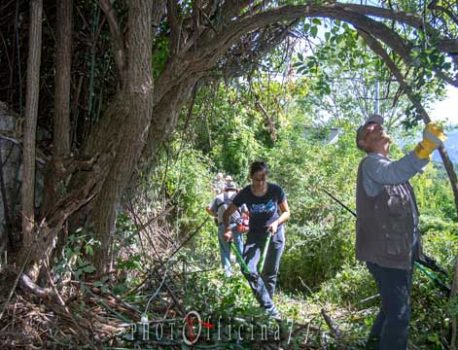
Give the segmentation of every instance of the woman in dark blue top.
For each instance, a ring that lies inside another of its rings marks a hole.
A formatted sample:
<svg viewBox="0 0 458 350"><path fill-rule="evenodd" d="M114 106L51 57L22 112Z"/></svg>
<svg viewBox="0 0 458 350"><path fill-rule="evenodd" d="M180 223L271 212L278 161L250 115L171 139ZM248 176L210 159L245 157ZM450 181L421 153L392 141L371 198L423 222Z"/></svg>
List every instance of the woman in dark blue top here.
<svg viewBox="0 0 458 350"><path fill-rule="evenodd" d="M285 242L284 227L283 223L289 219L290 215L289 209L285 194L281 187L275 184L267 182L268 172L268 167L266 163L261 161L254 161L250 168L250 174L251 184L242 189L233 199L232 203L227 209L224 214L225 233L224 238L229 241L232 239L232 232L229 226L229 218L241 205L246 204L250 214L249 232L248 232L243 255L250 272L246 276L257 299L268 314L274 317L280 316L273 302L273 298L280 261L284 248ZM258 272L257 266L269 234L272 237L268 248L263 270Z"/></svg>

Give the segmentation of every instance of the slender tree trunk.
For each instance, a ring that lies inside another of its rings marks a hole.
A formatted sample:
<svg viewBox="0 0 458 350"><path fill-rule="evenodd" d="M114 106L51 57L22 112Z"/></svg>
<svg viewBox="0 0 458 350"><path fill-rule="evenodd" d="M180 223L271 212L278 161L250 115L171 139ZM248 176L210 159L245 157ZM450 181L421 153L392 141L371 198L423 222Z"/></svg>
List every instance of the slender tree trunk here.
<svg viewBox="0 0 458 350"><path fill-rule="evenodd" d="M25 121L23 147L23 168L21 200L22 200L22 217L23 245L25 252L33 244L34 214L35 169L36 134L37 124L38 105L41 55L42 35L42 0L30 0L30 12L31 10L29 33L29 47L27 67L27 81L26 96Z"/></svg>
<svg viewBox="0 0 458 350"><path fill-rule="evenodd" d="M3 166L3 159L2 155L4 142L0 139L0 193L3 205L4 219L4 226L5 228L3 238L0 234L0 254L2 254L4 249L6 249L11 243L11 226L10 213L7 194L5 183L4 173Z"/></svg>
<svg viewBox="0 0 458 350"><path fill-rule="evenodd" d="M56 54L55 65L56 69L55 82L55 100L53 124L53 153L51 161L47 165L44 181L43 201L41 208L41 217L46 220L50 210L55 202L65 194L64 178L61 169L65 168L65 164L69 162L71 145L70 135L71 131L70 114L71 63L72 45L72 33L73 21L72 17L73 7L72 0L56 0L57 11L56 28ZM63 235L58 236L56 241L57 247L55 254L59 255L64 247L66 230L59 230Z"/></svg>
<svg viewBox="0 0 458 350"><path fill-rule="evenodd" d="M70 119L70 98L71 76L72 33L72 0L56 0L57 14L56 39L56 56L55 65L56 69L55 82L55 103L53 123L53 156L51 161L47 166L44 188L43 201L41 209L41 216L45 218L53 204L58 198L58 189L59 183L63 180L58 169L63 167L64 160L69 158L70 152L70 134L71 130Z"/></svg>
<svg viewBox="0 0 458 350"><path fill-rule="evenodd" d="M70 152L70 97L72 38L72 0L56 0L57 10L57 25L56 36L57 40L56 57L55 98L54 129L53 139L54 143L54 155L58 157L67 157Z"/></svg>

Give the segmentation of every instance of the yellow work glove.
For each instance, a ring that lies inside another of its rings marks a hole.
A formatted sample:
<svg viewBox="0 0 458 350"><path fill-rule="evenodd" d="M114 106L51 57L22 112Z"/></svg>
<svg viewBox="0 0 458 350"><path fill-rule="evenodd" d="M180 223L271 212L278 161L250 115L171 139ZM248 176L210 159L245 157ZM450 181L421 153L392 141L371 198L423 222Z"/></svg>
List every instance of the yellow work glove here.
<svg viewBox="0 0 458 350"><path fill-rule="evenodd" d="M430 121L425 127L423 133L423 140L416 146L414 150L416 154L419 159L429 159L433 151L442 145L442 144L447 138L442 128L438 125Z"/></svg>

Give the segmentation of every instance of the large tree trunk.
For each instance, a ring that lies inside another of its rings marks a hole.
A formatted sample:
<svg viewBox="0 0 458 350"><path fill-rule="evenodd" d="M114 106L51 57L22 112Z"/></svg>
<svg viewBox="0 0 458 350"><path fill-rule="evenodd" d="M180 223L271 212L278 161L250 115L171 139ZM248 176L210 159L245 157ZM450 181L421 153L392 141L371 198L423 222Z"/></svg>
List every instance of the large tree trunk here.
<svg viewBox="0 0 458 350"><path fill-rule="evenodd" d="M152 34L151 30L153 2L149 0L132 0L129 4L128 32L126 40L127 54L123 80L123 86L116 99L113 110L113 118L110 123L111 130L117 129L115 143L113 149L116 155L101 189L94 202L92 217L93 227L97 239L102 243L94 256L94 261L99 273L103 273L110 265L112 252L111 248L115 225L116 207L120 200L121 195L133 173L134 169L145 143L153 111L153 86L151 62L152 44ZM98 142L109 142L113 137L113 133L106 133Z"/></svg>
<svg viewBox="0 0 458 350"><path fill-rule="evenodd" d="M31 14L30 18L29 39L29 47L27 67L27 84L26 97L25 120L23 147L23 163L22 194L21 198L22 204L22 221L23 243L23 253L29 250L33 243L34 227L35 220L34 209L35 171L36 136L37 122L40 70L42 35L42 0L31 0L30 7Z"/></svg>

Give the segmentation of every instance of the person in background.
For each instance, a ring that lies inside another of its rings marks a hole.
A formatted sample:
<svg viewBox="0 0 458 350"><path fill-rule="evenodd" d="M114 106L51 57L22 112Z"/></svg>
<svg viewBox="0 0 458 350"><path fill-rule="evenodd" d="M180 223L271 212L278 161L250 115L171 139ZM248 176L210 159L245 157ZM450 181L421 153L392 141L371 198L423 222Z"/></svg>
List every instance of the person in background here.
<svg viewBox="0 0 458 350"><path fill-rule="evenodd" d="M209 214L215 217L218 228L218 238L220 251L221 263L226 277L230 277L232 274L231 262L230 258L231 254L230 248L230 243L226 241L223 237L225 231L225 227L223 223L223 215L226 209L228 208L237 192L237 187L234 181L226 181L223 187L223 192L217 195L212 202L206 209ZM229 220L234 239L233 240L240 252L243 251L243 243L241 230L244 230L238 224L241 219L241 213L242 209L237 209Z"/></svg>
<svg viewBox="0 0 458 350"><path fill-rule="evenodd" d="M358 260L365 262L377 285L381 300L380 310L372 327L367 344L367 349L394 350L407 350L410 314L410 298L412 281L413 263L421 255L421 239L418 227L419 214L413 189L408 180L423 169L430 159L432 153L446 138L441 128L431 122L425 127L422 140L413 151L398 160L394 161L388 158L391 139L385 132L383 125L384 119L379 115L373 114L356 131L356 146L367 154L360 163L357 177L356 200L357 215L356 232L356 256Z"/></svg>
<svg viewBox="0 0 458 350"><path fill-rule="evenodd" d="M212 188L215 193L218 194L222 193L224 190L224 183L225 185L224 174L220 172L215 176L215 177L212 184Z"/></svg>
<svg viewBox="0 0 458 350"><path fill-rule="evenodd" d="M256 161L251 164L250 171L251 184L242 189L233 199L232 203L225 212L223 219L225 231L223 236L228 242L235 238L230 227L230 218L240 205L246 204L249 212L249 227L243 257L248 266L249 272L246 277L256 298L268 315L275 318L279 318L279 313L274 304L273 299L280 262L285 243L284 223L291 217L285 193L281 187L267 181L269 173L267 164L262 161ZM271 237L263 269L259 272L257 267L269 234Z"/></svg>

